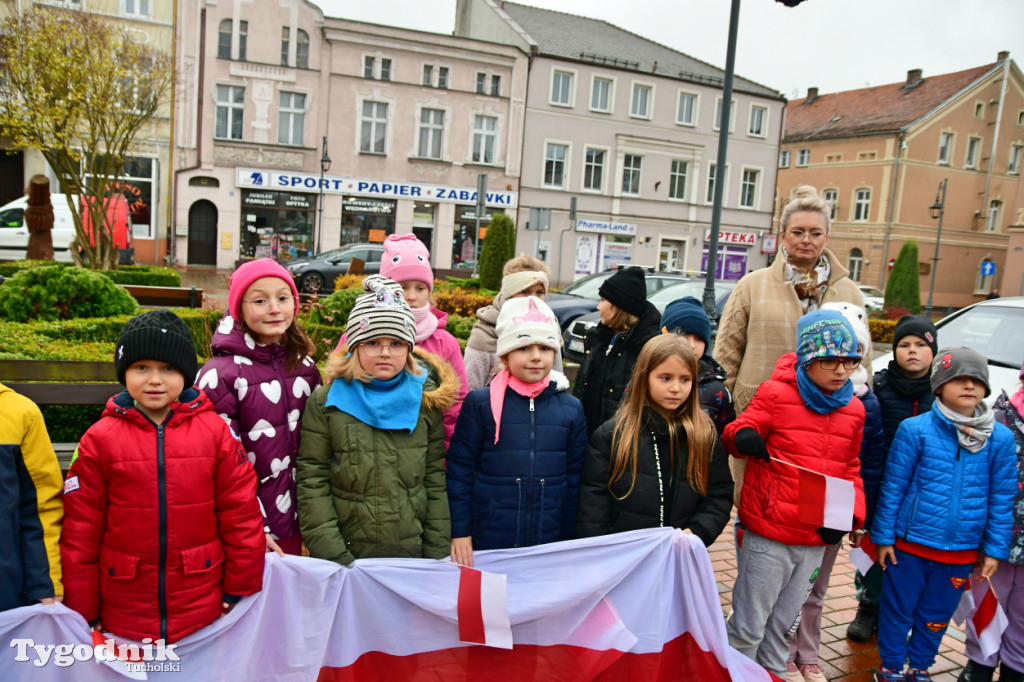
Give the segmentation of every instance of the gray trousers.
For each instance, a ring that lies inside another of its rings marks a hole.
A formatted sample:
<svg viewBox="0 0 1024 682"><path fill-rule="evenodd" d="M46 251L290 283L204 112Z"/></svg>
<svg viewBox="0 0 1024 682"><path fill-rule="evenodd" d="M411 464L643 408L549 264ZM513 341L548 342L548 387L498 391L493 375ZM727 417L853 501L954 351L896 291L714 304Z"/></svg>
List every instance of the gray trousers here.
<svg viewBox="0 0 1024 682"><path fill-rule="evenodd" d="M821 636L821 616L825 597L836 558L843 544L826 545L819 572L810 593L801 609L800 622L795 635L791 640L789 659L797 665L818 664L818 659Z"/></svg>
<svg viewBox="0 0 1024 682"><path fill-rule="evenodd" d="M727 624L727 631L730 645L771 672L781 677L785 676L789 647L786 637L808 595L816 570L821 564L824 552L824 546L787 545L761 536L747 529L740 553L740 568L734 585L732 602L733 612Z"/></svg>

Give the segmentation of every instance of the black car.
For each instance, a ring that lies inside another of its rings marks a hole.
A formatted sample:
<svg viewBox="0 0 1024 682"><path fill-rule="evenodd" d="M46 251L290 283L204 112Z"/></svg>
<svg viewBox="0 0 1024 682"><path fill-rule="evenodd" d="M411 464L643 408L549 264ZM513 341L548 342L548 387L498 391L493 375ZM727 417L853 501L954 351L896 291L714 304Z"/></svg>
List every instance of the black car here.
<svg viewBox="0 0 1024 682"><path fill-rule="evenodd" d="M580 316L595 312L600 299L599 289L603 282L616 272L616 269L610 269L583 277L557 292L547 294L546 301L555 314L564 333L572 322ZM648 296L665 287L687 280L683 275L675 273L646 271L645 279Z"/></svg>
<svg viewBox="0 0 1024 682"><path fill-rule="evenodd" d="M329 293L333 291L335 278L341 275L347 274L353 257L364 261L363 274L379 273L384 248L383 244L353 243L337 249L321 253L317 256L290 260L284 263L284 267L292 274L300 291L311 293Z"/></svg>

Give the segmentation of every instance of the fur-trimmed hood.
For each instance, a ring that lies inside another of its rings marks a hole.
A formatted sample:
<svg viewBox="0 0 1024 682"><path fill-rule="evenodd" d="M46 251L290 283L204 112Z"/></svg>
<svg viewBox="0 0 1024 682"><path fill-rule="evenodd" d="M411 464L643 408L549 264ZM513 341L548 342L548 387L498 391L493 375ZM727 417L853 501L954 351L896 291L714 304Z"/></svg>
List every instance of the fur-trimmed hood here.
<svg viewBox="0 0 1024 682"><path fill-rule="evenodd" d="M426 351L415 347L413 354L420 366L428 375L423 388L422 406L427 409L447 410L454 405L458 398L461 385L461 381L453 367L438 355ZM341 363L349 353L347 344L341 345L329 356L324 374L325 380L331 381L340 375Z"/></svg>

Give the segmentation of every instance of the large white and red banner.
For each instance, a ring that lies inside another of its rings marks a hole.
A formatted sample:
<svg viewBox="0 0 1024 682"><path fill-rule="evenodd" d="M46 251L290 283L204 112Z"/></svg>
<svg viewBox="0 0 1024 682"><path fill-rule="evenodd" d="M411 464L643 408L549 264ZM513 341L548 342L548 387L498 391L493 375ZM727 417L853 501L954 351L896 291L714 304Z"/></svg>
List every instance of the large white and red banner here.
<svg viewBox="0 0 1024 682"><path fill-rule="evenodd" d="M489 574L505 576L507 619L512 635L512 649L460 643L460 568L446 561L375 559L357 561L350 569L308 558L267 556L263 593L243 600L229 615L174 645L171 659L150 662L148 680L319 680L327 681L444 679L448 682L482 679L516 682L531 680L733 680L747 682L773 679L764 669L729 647L715 581L707 551L699 540L673 529L653 529L514 550L478 552L473 566ZM77 614L58 604L27 607L0 613L0 680L125 680L109 666L88 659L94 647L86 622ZM486 605L495 598L487 587L469 603L464 582L461 613L480 608L480 619L502 609Z"/></svg>

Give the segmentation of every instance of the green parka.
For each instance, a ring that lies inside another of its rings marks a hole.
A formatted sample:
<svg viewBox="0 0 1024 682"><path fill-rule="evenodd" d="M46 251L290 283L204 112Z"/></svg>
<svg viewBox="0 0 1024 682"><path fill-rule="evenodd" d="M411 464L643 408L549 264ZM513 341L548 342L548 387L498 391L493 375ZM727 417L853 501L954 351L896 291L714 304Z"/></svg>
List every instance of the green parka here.
<svg viewBox="0 0 1024 682"><path fill-rule="evenodd" d="M424 385L418 423L413 431L376 429L333 407L325 407L330 384L317 388L307 402L301 424L301 436L296 465L298 512L302 536L311 556L347 565L360 558L380 557L443 558L450 554L450 519L445 480L443 411L454 404L461 382L452 367L437 356L416 349L415 357L428 376ZM324 377L334 379L348 350L343 345L330 356Z"/></svg>

